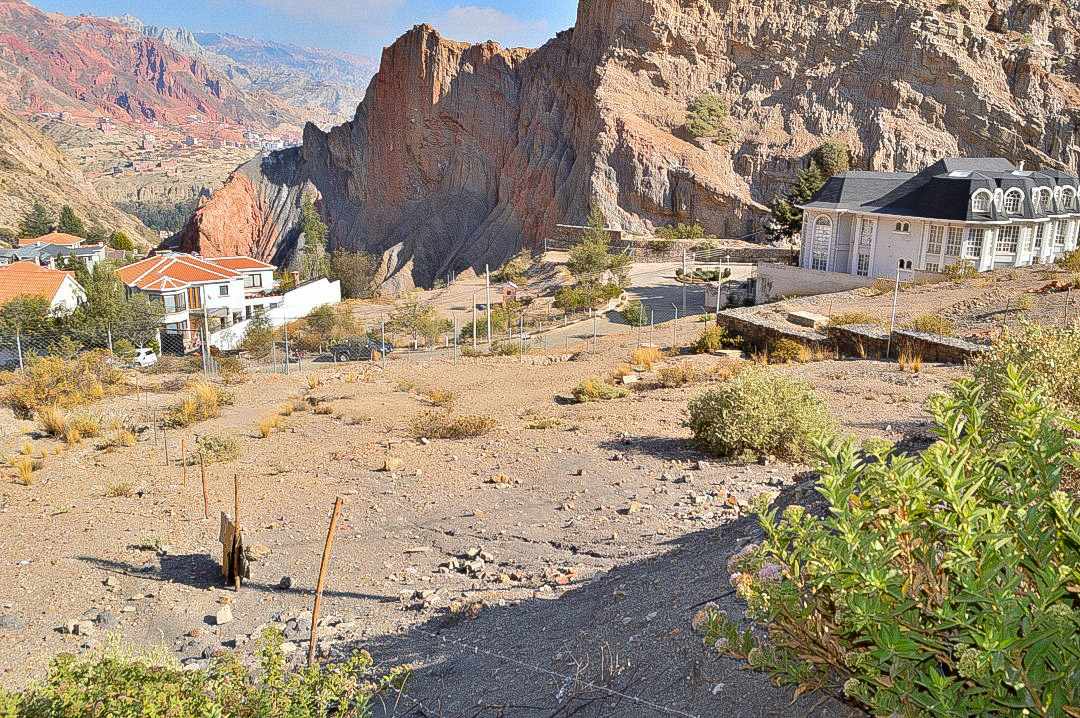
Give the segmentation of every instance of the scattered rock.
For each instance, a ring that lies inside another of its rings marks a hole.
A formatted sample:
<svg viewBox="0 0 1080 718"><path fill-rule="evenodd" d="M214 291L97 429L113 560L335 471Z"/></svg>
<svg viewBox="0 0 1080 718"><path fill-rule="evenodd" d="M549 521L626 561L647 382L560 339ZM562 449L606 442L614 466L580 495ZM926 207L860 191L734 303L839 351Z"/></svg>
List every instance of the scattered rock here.
<svg viewBox="0 0 1080 718"><path fill-rule="evenodd" d="M215 615L215 625L224 625L232 622L234 619L231 606L225 605L218 610Z"/></svg>
<svg viewBox="0 0 1080 718"><path fill-rule="evenodd" d="M108 630L116 627L119 622L116 616L112 612L105 610L98 613L94 621L99 627Z"/></svg>
<svg viewBox="0 0 1080 718"><path fill-rule="evenodd" d="M26 622L19 616L12 614L0 614L0 631L20 631L26 628Z"/></svg>
<svg viewBox="0 0 1080 718"><path fill-rule="evenodd" d="M381 471L387 472L396 471L402 467L404 462L401 458L393 456L386 456Z"/></svg>
<svg viewBox="0 0 1080 718"><path fill-rule="evenodd" d="M268 558L272 553L270 548L264 544L260 543L254 543L244 548L245 558L250 562L257 562Z"/></svg>
<svg viewBox="0 0 1080 718"><path fill-rule="evenodd" d="M282 576L278 583L278 588L284 590L292 589L291 588L293 584L291 577L286 575L287 576Z"/></svg>

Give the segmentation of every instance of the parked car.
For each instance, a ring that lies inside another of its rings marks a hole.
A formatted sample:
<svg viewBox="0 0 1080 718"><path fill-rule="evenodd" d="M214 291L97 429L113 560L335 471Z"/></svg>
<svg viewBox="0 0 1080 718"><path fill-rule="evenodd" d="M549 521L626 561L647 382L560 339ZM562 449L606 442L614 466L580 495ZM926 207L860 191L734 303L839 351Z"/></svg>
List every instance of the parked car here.
<svg viewBox="0 0 1080 718"><path fill-rule="evenodd" d="M381 342L370 339L357 339L340 342L330 347L330 354L338 361L360 361L371 360L373 351L384 355L393 351L393 346L388 342Z"/></svg>
<svg viewBox="0 0 1080 718"><path fill-rule="evenodd" d="M141 368L147 368L155 365L158 361L158 357L155 351L150 348L143 347L136 350L136 354L132 360L132 365Z"/></svg>

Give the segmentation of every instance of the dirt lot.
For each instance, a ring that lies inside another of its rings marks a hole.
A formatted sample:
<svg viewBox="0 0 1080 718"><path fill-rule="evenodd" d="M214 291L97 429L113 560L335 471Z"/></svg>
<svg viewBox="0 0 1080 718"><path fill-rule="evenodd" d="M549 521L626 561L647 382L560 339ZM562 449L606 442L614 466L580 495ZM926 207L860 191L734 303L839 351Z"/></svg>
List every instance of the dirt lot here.
<svg viewBox="0 0 1080 718"><path fill-rule="evenodd" d="M14 687L42 674L52 654L96 648L115 632L132 645L163 645L194 666L222 647L246 649L261 626L278 620L298 657L304 652L318 563L334 496L345 498L323 609L326 624L319 652L334 655L367 646L380 666L412 661L418 669L402 696L381 711L393 716L672 715L847 715L851 709L818 696L792 697L733 662L708 653L688 625L695 608L711 599L736 612L723 567L727 557L758 532L738 506L766 487L782 490L787 501L812 499L807 467L782 464L740 465L716 462L690 448L682 422L687 400L705 387L638 390L626 399L578 405L559 399L584 377L608 374L631 350L627 337L607 337L594 351L541 367L510 358L390 360L384 366L334 365L296 375L259 374L231 389L236 399L220 417L168 435L172 464L166 466L162 438L147 430L134 447L100 451L90 441L54 456L55 443L8 415L0 423L4 454L14 453L27 438L50 454L34 485L0 484L0 667L0 684ZM815 382L846 429L859 436L916 437L926 432L925 398L960 375L957 368L926 366L920 375L901 374L894 363L826 361L781 368ZM220 586L217 512L231 509L234 474L240 476L245 537L269 550L239 594ZM420 442L410 435L409 423L430 404L419 392L432 388L450 389L456 397L455 413L491 416L498 426L482 438ZM209 466L211 520L203 520L197 468L190 469L185 487L175 460L181 438L189 448L199 433L235 436L243 448L239 460ZM257 421L303 392L331 406L331 413L296 412L267 439L258 439ZM94 411L142 417L176 401L175 394L151 391L102 402ZM82 620L94 624L88 636L64 633L65 623ZM135 491L130 497L107 497L110 488L127 481ZM235 620L217 626L215 616L227 604ZM685 358L708 367L722 358ZM169 378L145 377L150 388Z"/></svg>
<svg viewBox="0 0 1080 718"><path fill-rule="evenodd" d="M921 315L930 314L942 316L954 322L957 336L976 341L988 341L1000 335L1003 329L1022 321L1056 324L1075 321L1080 314L1080 291L1066 292L1063 287L1077 275L1052 266L1035 266L1026 268L998 270L960 281L907 286L897 296L897 325L901 326ZM783 317L790 311L810 311L828 316L848 312L865 312L885 323L890 319L893 296L892 284L886 280L878 287L787 300L758 307L762 314ZM1058 290L1050 287L1055 283L1059 285Z"/></svg>

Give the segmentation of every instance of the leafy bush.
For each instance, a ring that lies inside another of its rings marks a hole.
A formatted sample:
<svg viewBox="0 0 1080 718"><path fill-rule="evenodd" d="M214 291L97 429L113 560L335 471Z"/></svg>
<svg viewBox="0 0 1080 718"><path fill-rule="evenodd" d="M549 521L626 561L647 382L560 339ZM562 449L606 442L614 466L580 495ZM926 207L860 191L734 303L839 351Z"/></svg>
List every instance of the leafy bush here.
<svg viewBox="0 0 1080 718"><path fill-rule="evenodd" d="M942 270L942 274L952 281L959 281L971 278L978 274L976 267L968 261L961 261L947 266Z"/></svg>
<svg viewBox="0 0 1080 718"><path fill-rule="evenodd" d="M372 699L379 693L401 687L408 671L397 667L382 675L375 673L371 655L361 650L342 662L311 666L295 672L289 670L282 649L283 637L277 629L267 629L258 640L258 668L248 669L235 654L227 653L215 658L209 670L185 670L169 659L129 655L114 646L92 656L59 655L52 663L44 681L16 694L0 694L0 713L11 718L35 718L41 716L162 716L173 718L238 718L302 716L308 718L364 718L371 714Z"/></svg>
<svg viewBox="0 0 1080 718"><path fill-rule="evenodd" d="M642 346L633 350L630 358L630 362L633 366L640 367L646 370L651 370L655 364L659 363L663 357L661 350L657 347L653 346Z"/></svg>
<svg viewBox="0 0 1080 718"><path fill-rule="evenodd" d="M712 138L719 142L731 142L734 138L734 133L727 124L728 110L722 99L714 93L704 93L693 100L689 105L687 110L686 129L691 136L697 138Z"/></svg>
<svg viewBox="0 0 1080 718"><path fill-rule="evenodd" d="M1013 367L1006 367L999 401L1006 430L999 434L987 430L991 396L974 380L965 380L930 403L939 440L919 456L890 456L879 462L863 463L851 441L828 442L818 490L829 506L817 516L791 505L782 514L760 507L764 542L734 557L732 582L747 603L749 616L767 627L768 639L760 642L715 611L707 618L707 641L802 691L822 688L839 692L879 716L1077 715L1080 704L1080 611L1076 610L1080 578L1080 506L1059 488L1063 472L1076 469L1076 458L1044 396Z"/></svg>
<svg viewBox="0 0 1080 718"><path fill-rule="evenodd" d="M972 365L973 376L984 389L987 397L1001 396L1006 388L1007 367L1016 366L1032 386L1038 389L1046 402L1071 418L1080 418L1080 373L1074 369L1080 365L1080 328L1048 326L1024 321L1005 332L993 345L989 351L978 358Z"/></svg>
<svg viewBox="0 0 1080 718"><path fill-rule="evenodd" d="M456 415L433 411L424 411L414 418L411 427L412 434L418 438L445 439L462 439L479 437L494 429L497 424L496 420L486 416Z"/></svg>
<svg viewBox="0 0 1080 718"><path fill-rule="evenodd" d="M597 308L620 296L623 290L621 286L615 283L599 284L586 283L557 289L552 306L565 311L576 311Z"/></svg>
<svg viewBox="0 0 1080 718"><path fill-rule="evenodd" d="M876 325L881 323L880 319L868 313L859 311L835 313L829 317L828 325L832 327L855 325L866 325L864 324Z"/></svg>
<svg viewBox="0 0 1080 718"><path fill-rule="evenodd" d="M811 352L809 348L797 341L789 339L782 338L769 345L768 356L770 362L782 364L797 362L801 363L809 361L811 357Z"/></svg>
<svg viewBox="0 0 1080 718"><path fill-rule="evenodd" d="M595 377L583 381L576 386L572 393L576 402L581 403L600 400L611 400L625 397L629 395L628 390L622 387L617 387Z"/></svg>
<svg viewBox="0 0 1080 718"><path fill-rule="evenodd" d="M225 463L233 461L239 458L241 451L239 443L235 438L223 435L205 434L197 438L195 444L195 458L192 463L197 462L200 456L205 463Z"/></svg>
<svg viewBox="0 0 1080 718"><path fill-rule="evenodd" d="M691 429L695 441L702 449L722 457L758 457L772 455L791 460L803 460L811 455L814 441L818 436L830 434L834 428L827 407L808 383L776 373L765 367L751 366L742 369L728 381L692 400L689 405L689 417L684 425Z"/></svg>
<svg viewBox="0 0 1080 718"><path fill-rule="evenodd" d="M648 324L648 311L644 306L641 301L636 299L628 302L621 311L621 315L628 325L638 327Z"/></svg>
<svg viewBox="0 0 1080 718"><path fill-rule="evenodd" d="M935 334L943 336L952 336L955 332L955 326L951 320L936 314L925 314L917 317L907 324L907 328L919 332Z"/></svg>
<svg viewBox="0 0 1080 718"><path fill-rule="evenodd" d="M690 224L677 223L658 228L655 232L656 237L667 240L692 239L700 239L705 237L705 231L702 225L696 223Z"/></svg>
<svg viewBox="0 0 1080 718"><path fill-rule="evenodd" d="M838 140L828 140L815 150L813 158L826 178L850 170L850 151L846 143Z"/></svg>
<svg viewBox="0 0 1080 718"><path fill-rule="evenodd" d="M0 385L4 386L3 399L19 416L28 418L41 407L52 406L68 408L99 400L108 394L122 393L127 387L123 372L114 365L112 355L106 350L92 350L69 360L51 356L31 359L23 370L0 373Z"/></svg>
<svg viewBox="0 0 1080 718"><path fill-rule="evenodd" d="M705 328L694 343L693 348L694 352L699 354L714 353L723 348L729 341L729 337L726 330L722 327L714 325Z"/></svg>
<svg viewBox="0 0 1080 718"><path fill-rule="evenodd" d="M523 347L521 341L515 340L507 340L509 341L495 342L492 344L490 353L495 356L517 356L523 353Z"/></svg>
<svg viewBox="0 0 1080 718"><path fill-rule="evenodd" d="M1061 268L1075 272L1080 270L1080 248L1066 253L1059 258L1056 262Z"/></svg>

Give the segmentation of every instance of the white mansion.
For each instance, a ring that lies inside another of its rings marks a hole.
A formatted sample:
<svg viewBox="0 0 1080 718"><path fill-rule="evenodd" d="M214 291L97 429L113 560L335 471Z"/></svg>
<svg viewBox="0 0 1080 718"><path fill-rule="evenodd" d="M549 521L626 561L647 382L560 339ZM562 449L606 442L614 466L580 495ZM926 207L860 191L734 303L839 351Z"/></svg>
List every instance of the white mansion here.
<svg viewBox="0 0 1080 718"><path fill-rule="evenodd" d="M979 271L1048 262L1075 248L1080 225L1079 178L1054 170L1026 171L1001 158L952 158L942 160L917 173L852 171L835 175L803 206L801 267L873 277L895 275L897 268L935 272L963 260Z"/></svg>

